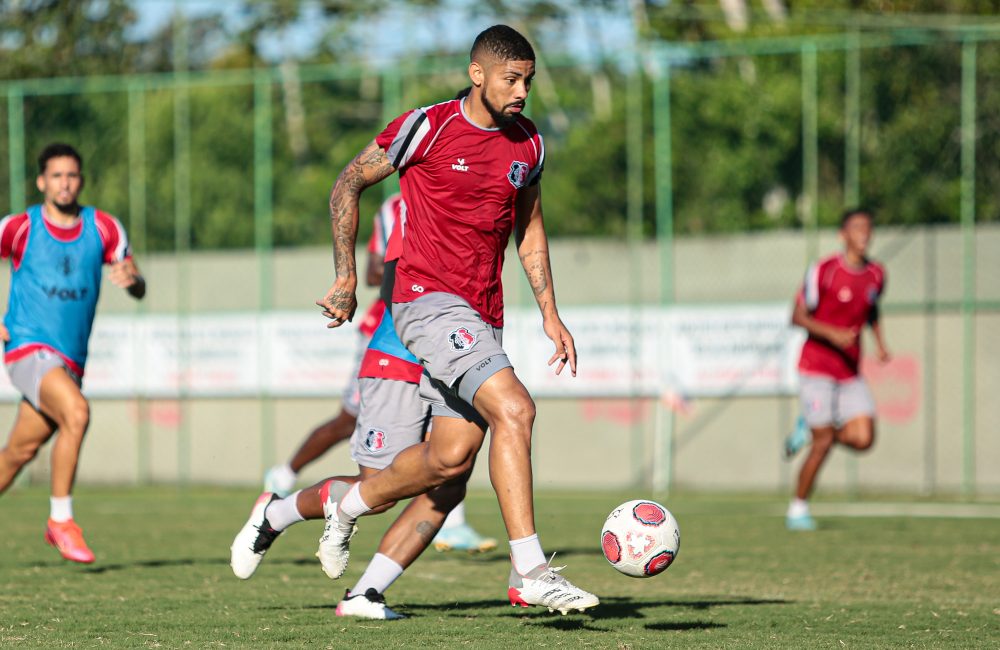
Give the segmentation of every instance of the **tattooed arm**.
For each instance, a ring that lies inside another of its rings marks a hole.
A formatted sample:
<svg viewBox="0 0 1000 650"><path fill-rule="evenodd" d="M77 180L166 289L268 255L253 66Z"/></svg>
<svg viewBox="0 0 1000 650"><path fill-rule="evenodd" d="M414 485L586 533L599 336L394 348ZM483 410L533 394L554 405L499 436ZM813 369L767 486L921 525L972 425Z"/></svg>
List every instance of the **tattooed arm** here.
<svg viewBox="0 0 1000 650"><path fill-rule="evenodd" d="M559 361L555 374L560 374L568 363L572 375L576 376L577 356L574 339L559 317L555 299L548 244L543 222L540 185L535 184L519 190L515 205L515 235L518 254L542 315L544 332L555 343L555 352L548 362L550 366Z"/></svg>
<svg viewBox="0 0 1000 650"><path fill-rule="evenodd" d="M315 304L323 308L323 314L332 320L327 327L338 327L352 318L357 307L356 293L357 279L355 249L359 217L359 198L364 189L377 183L396 171L389 162L385 151L373 141L362 150L342 171L334 184L330 198L330 210L336 272L335 282L323 299Z"/></svg>

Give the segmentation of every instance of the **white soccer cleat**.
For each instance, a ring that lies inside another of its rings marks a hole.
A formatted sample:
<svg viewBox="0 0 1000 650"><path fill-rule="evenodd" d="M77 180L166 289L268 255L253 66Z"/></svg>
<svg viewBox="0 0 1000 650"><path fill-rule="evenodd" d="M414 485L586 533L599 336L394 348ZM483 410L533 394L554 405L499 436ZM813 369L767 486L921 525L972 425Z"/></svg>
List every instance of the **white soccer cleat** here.
<svg viewBox="0 0 1000 650"><path fill-rule="evenodd" d="M525 607L536 605L547 607L552 612L557 610L564 615L573 609L582 612L599 604L599 599L594 595L575 586L559 573L564 567L551 567L551 559L544 565L540 565L522 576L512 567L510 575L508 594L511 605Z"/></svg>
<svg viewBox="0 0 1000 650"><path fill-rule="evenodd" d="M241 579L249 579L254 573L262 560L264 555L281 532L274 530L266 519L265 512L268 505L279 497L268 492L264 492L258 498L254 505L249 518L235 538L231 546L231 566L235 575Z"/></svg>
<svg viewBox="0 0 1000 650"><path fill-rule="evenodd" d="M384 595L370 587L364 594L351 595L349 591L345 591L344 599L337 604L336 615L343 617L348 616L376 620L398 620L406 617L386 606Z"/></svg>
<svg viewBox="0 0 1000 650"><path fill-rule="evenodd" d="M337 482L330 489L329 495L323 506L325 518L325 524L316 555L320 560L323 571L330 579L339 579L347 568L349 557L349 542L357 530L354 521L345 519L341 522L342 513L338 513L339 504L351 485Z"/></svg>

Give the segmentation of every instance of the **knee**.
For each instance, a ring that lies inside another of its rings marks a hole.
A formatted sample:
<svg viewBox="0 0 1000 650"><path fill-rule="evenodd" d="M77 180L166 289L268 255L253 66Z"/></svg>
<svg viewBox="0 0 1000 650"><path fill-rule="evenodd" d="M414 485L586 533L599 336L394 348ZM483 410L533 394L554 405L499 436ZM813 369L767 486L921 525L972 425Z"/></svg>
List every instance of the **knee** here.
<svg viewBox="0 0 1000 650"><path fill-rule="evenodd" d="M86 431L89 425L90 412L88 403L81 399L68 408L64 414L60 426L61 434L66 435L66 434L78 436L82 438Z"/></svg>
<svg viewBox="0 0 1000 650"><path fill-rule="evenodd" d="M860 451L865 451L870 449L874 445L875 437L875 433L874 426L859 434L855 442L854 448Z"/></svg>
<svg viewBox="0 0 1000 650"><path fill-rule="evenodd" d="M502 436L516 432L522 435L526 432L530 440L530 434L536 414L536 407L532 398L526 392L511 396L502 403L491 428L492 434L495 438L498 434Z"/></svg>
<svg viewBox="0 0 1000 650"><path fill-rule="evenodd" d="M30 442L9 446L4 451L9 461L18 467L25 465L35 457L42 443Z"/></svg>
<svg viewBox="0 0 1000 650"><path fill-rule="evenodd" d="M831 436L814 436L810 449L810 453L813 455L826 455L833 446L834 442L834 438Z"/></svg>

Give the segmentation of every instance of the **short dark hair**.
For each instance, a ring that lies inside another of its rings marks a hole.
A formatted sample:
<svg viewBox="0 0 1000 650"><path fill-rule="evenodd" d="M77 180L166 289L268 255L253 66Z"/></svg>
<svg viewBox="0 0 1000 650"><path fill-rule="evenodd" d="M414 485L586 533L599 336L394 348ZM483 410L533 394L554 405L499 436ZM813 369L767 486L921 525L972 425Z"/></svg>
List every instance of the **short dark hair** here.
<svg viewBox="0 0 1000 650"><path fill-rule="evenodd" d="M856 207L844 211L841 216L840 221L840 228L843 228L852 217L857 216L866 216L870 221L874 221L872 211L863 207Z"/></svg>
<svg viewBox="0 0 1000 650"><path fill-rule="evenodd" d="M60 157L70 157L76 160L82 173L83 163L82 158L75 148L68 144L58 142L47 145L40 153L38 159L39 174L44 174L46 169L47 163L50 159Z"/></svg>
<svg viewBox="0 0 1000 650"><path fill-rule="evenodd" d="M535 61L535 54L533 48L524 36L514 29L503 24L489 27L477 36L470 51L470 60L475 60L482 55L488 55L500 61Z"/></svg>

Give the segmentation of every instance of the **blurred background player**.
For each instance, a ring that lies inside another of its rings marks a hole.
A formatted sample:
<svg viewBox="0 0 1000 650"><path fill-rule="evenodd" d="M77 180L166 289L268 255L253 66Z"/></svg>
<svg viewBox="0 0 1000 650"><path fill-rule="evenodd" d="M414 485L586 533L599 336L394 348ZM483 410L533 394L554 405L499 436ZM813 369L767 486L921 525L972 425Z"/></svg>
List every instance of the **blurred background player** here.
<svg viewBox="0 0 1000 650"><path fill-rule="evenodd" d="M862 329L866 323L871 327L876 345L877 358L883 363L889 359L879 322L878 302L885 287L885 271L881 265L866 256L873 232L873 221L870 211L855 208L844 213L841 219L840 237L844 245L843 253L830 256L810 266L795 302L792 323L809 332L799 360L801 417L795 431L785 440L785 454L790 458L811 442L811 447L799 473L796 494L787 511L786 524L790 530L815 530L816 524L809 510L808 502L821 466L836 443L858 450L868 450L874 442L876 413L874 399L865 380L859 374Z"/></svg>
<svg viewBox="0 0 1000 650"><path fill-rule="evenodd" d="M12 383L23 396L6 446L0 452L0 493L4 492L41 446L59 431L51 452L51 500L45 540L69 560L88 564L95 559L73 517L71 494L83 439L89 424L89 403L80 390L101 282L102 265L110 264L109 280L138 300L145 295L146 284L132 258L125 230L115 217L88 206L80 206L77 201L84 184L81 155L69 144L49 144L39 155L36 185L45 202L0 220L0 256L11 260L12 273L7 311L0 333L5 343L5 363Z"/></svg>
<svg viewBox="0 0 1000 650"><path fill-rule="evenodd" d="M240 579L250 578L277 537L290 526L303 520L324 518L324 505L330 498L341 499L347 486L359 479L373 476L390 464L398 452L423 440L429 419L429 407L422 402L420 385L428 382L417 359L408 352L396 336L388 310L384 315L365 352L359 377L360 403L358 422L352 436L352 457L358 464L358 476L327 479L284 498L266 491L258 497L250 516L231 545L231 568ZM442 525L448 512L462 503L467 478L438 488L412 500L385 534L372 560L355 586L346 591L336 610L337 615L388 620L404 617L385 605L384 592L428 546ZM382 513L396 504L390 503L366 514ZM495 540L486 540L495 547Z"/></svg>
<svg viewBox="0 0 1000 650"><path fill-rule="evenodd" d="M350 486L343 498L330 497L324 508L328 517L318 553L328 575L338 578L346 568L355 519L368 511L467 476L490 428L490 474L510 541L512 563L507 594L511 604L580 611L598 605L597 597L573 585L547 562L535 530L530 450L535 404L513 370L502 347L503 297L500 277L506 244L514 231L519 255L543 318L543 329L556 348L548 363L576 374L576 346L556 307L539 183L544 161L543 142L533 123L522 115L535 70L535 51L521 34L506 25L494 25L478 35L471 50L468 71L473 87L468 97L410 111L398 117L339 174L330 199L337 268L337 279L321 303L334 328L350 320L356 308L355 244L360 193L398 170L407 213L402 254L386 276L393 276L392 315L398 336L433 380L433 433L427 442L405 449L383 472Z"/></svg>

